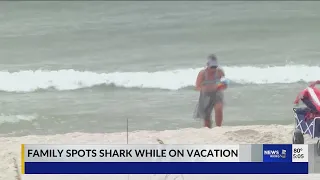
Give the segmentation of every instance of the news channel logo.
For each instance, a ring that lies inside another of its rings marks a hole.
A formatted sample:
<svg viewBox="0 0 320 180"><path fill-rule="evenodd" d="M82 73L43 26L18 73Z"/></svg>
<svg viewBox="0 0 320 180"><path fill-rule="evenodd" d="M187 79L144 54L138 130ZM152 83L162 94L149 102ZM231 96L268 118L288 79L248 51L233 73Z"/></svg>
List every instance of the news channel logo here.
<svg viewBox="0 0 320 180"><path fill-rule="evenodd" d="M271 158L286 158L286 151L287 150L283 149L281 150L281 154L279 150L264 150L264 155L266 155L270 157Z"/></svg>
<svg viewBox="0 0 320 180"><path fill-rule="evenodd" d="M263 145L263 162L291 162L292 160L292 145L283 145L269 144L267 145Z"/></svg>

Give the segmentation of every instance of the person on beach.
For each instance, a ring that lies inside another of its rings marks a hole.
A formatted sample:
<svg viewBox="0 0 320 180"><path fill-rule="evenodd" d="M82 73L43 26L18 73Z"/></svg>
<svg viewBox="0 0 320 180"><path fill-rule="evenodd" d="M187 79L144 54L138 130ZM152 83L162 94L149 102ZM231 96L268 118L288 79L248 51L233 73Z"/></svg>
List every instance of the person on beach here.
<svg viewBox="0 0 320 180"><path fill-rule="evenodd" d="M310 109L313 111L319 111L320 113L320 90L314 86L318 85L316 84L320 84L320 80L316 80L318 81L311 82L308 87L301 92L299 93L294 102L294 104L298 105L300 100L302 100L305 105Z"/></svg>
<svg viewBox="0 0 320 180"><path fill-rule="evenodd" d="M318 85L316 84L320 84L320 80L312 82L311 82L308 87L303 90L303 91L299 93L294 102L295 105L298 105L300 101L301 100L306 106L307 107L295 108L295 112L298 114L303 115L305 121L306 120L311 120L315 118L320 116L320 90L314 86Z"/></svg>
<svg viewBox="0 0 320 180"><path fill-rule="evenodd" d="M212 129L212 112L214 108L215 114L215 120L216 126L221 126L223 119L223 98L224 100L223 90L227 88L227 83L221 83L221 80L224 79L225 73L218 65L217 57L213 54L208 56L207 66L199 72L196 81L196 90L200 92L200 95L197 107L196 106L195 118L199 118L204 120L204 126Z"/></svg>

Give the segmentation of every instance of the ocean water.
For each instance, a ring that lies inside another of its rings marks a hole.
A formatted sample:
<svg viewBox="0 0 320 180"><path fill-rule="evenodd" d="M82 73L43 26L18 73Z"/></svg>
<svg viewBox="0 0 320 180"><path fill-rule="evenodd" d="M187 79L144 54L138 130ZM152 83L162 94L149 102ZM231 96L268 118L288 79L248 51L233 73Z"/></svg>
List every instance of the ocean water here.
<svg viewBox="0 0 320 180"><path fill-rule="evenodd" d="M5 149L0 150L0 159L10 164L12 156L18 156L18 143L57 143L61 142L96 143L125 143L125 137L120 134L126 130L127 118L129 122L129 131L135 131L131 138L133 142L144 143L152 143L153 139L143 138L157 132L165 139L175 139L175 143L290 143L293 119L292 104L298 92L304 88L309 81L320 79L320 2L237 2L173 2L167 1L157 2L15 2L0 2L0 137L0 141ZM225 94L225 108L224 127L219 130L215 128L211 130L201 129L202 123L192 119L192 115L199 95L193 88L197 73L205 66L206 58L212 52L218 56L219 61L231 83ZM10 179L13 172L4 165L0 170L4 172L0 178ZM191 133L198 133L198 139L185 142L186 136ZM236 138L240 135L235 133L239 128L246 132L240 140ZM274 134L280 133L278 129L286 129L279 140ZM259 136L251 131L258 127L261 131ZM214 133L209 136L208 131Z"/></svg>
<svg viewBox="0 0 320 180"><path fill-rule="evenodd" d="M129 118L129 130L160 130L193 127L201 127L200 123L193 120L192 115L198 96L193 87L197 73L205 65L207 54L216 53L227 77L232 81L230 87L226 92L225 125L289 124L293 121L291 112L292 102L299 91L310 81L320 78L319 56L320 40L320 14L318 2L146 2L1 2L0 13L0 95L1 101L0 134L22 135L31 134L53 134L71 132L119 132L126 130L126 119Z"/></svg>

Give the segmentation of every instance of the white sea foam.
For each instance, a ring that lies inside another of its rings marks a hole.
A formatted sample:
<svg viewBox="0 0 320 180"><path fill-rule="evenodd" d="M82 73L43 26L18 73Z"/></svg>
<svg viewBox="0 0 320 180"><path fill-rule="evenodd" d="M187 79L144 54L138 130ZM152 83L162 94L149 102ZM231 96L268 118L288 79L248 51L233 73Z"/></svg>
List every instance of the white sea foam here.
<svg viewBox="0 0 320 180"><path fill-rule="evenodd" d="M0 125L6 123L8 123L12 124L17 123L23 121L32 121L36 119L37 117L37 115L36 114L24 115L13 115L3 114L4 113L0 114Z"/></svg>
<svg viewBox="0 0 320 180"><path fill-rule="evenodd" d="M103 84L108 85L112 84L116 86L130 88L134 87L145 88L155 88L173 90L177 90L185 87L194 85L197 74L201 68L190 68L188 69L183 69L163 71L153 72L121 72L99 73L87 71L79 71L71 69L52 71L39 70L33 71L29 70L14 72L0 72L0 90L10 92L30 92L39 89L43 89L54 88L58 90L73 90L81 88L85 88ZM316 77L320 77L320 67L316 66L292 65L288 65L286 66L264 67L243 66L243 67L232 66L224 68L228 79L236 83L245 84L262 84L285 83L293 83L301 81L313 81Z"/></svg>
<svg viewBox="0 0 320 180"><path fill-rule="evenodd" d="M261 125L259 126L238 126L207 129L194 129L194 128L175 130L158 131L137 131L129 134L129 144L157 144L156 138L161 138L166 144L234 144L279 143L291 143L293 125L283 126L285 125ZM67 134L49 135L39 136L33 135L21 137L0 137L0 143L2 148L0 148L0 180L14 180L15 174L13 164L13 157L20 161L20 143L29 144L122 144L126 143L126 133L107 133L103 134L99 133L92 134L84 133L69 133ZM257 179L266 180L271 178L276 180L286 178L293 180L314 180L319 179L320 175L238 175L184 175L184 180L190 180L197 178L203 180L209 180L216 179L220 180L227 179L232 179L236 180L241 179L252 180ZM40 180L44 179L49 180L59 179L66 180L74 179L85 180L94 180L112 179L127 180L128 175L25 175L22 180ZM130 180L164 180L166 175L130 175ZM166 180L172 180L179 176L171 174ZM305 143L315 143L308 138ZM175 180L182 180L181 176Z"/></svg>

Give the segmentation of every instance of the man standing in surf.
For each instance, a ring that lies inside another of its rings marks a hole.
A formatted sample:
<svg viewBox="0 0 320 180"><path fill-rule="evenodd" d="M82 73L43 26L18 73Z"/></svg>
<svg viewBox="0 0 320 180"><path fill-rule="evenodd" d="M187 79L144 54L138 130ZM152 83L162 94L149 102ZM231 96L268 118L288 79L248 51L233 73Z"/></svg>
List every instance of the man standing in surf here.
<svg viewBox="0 0 320 180"><path fill-rule="evenodd" d="M199 72L196 81L196 90L200 92L199 102L195 114L195 118L199 118L204 120L204 126L212 129L212 112L214 108L215 114L215 120L216 126L220 127L222 125L223 117L223 90L225 90L228 84L224 83L221 83L224 78L225 74L223 70L218 66L218 62L216 56L212 54L208 56L207 67Z"/></svg>

